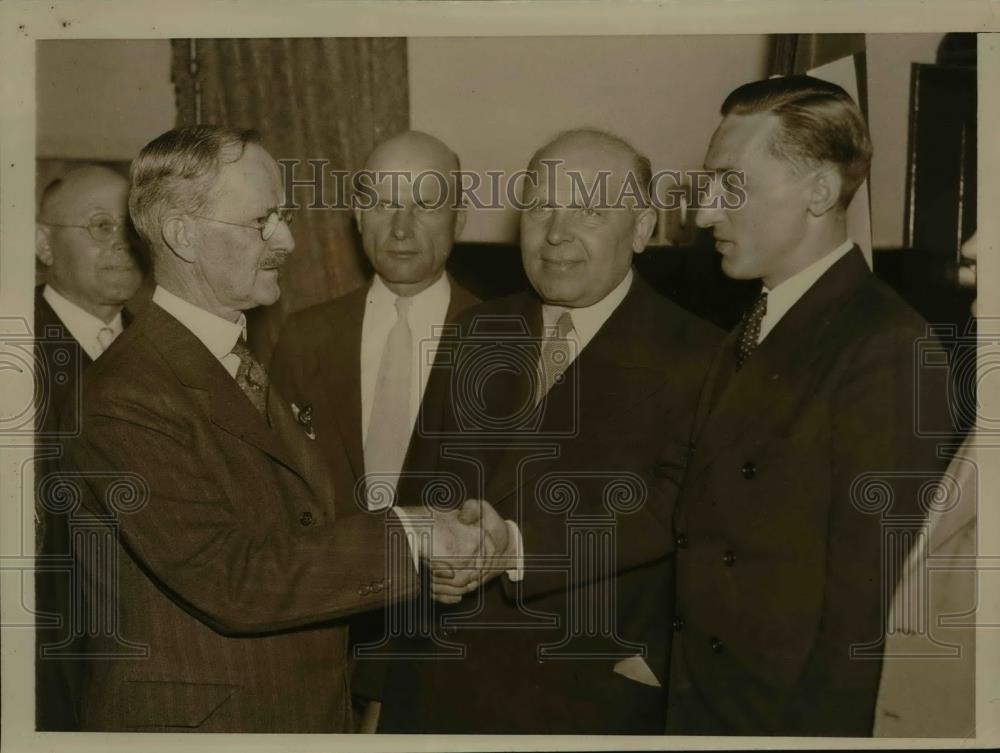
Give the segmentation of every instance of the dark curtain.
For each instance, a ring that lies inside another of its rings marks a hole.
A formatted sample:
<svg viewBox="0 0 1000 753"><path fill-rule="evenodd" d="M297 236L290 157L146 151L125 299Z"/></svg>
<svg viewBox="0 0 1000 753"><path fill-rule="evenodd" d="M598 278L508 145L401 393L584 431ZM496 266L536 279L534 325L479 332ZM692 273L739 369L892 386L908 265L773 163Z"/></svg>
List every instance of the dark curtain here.
<svg viewBox="0 0 1000 753"><path fill-rule="evenodd" d="M329 170L357 170L376 143L408 127L409 117L406 39L389 38L318 38L314 39L202 39L173 41L173 76L178 96L178 125L208 123L254 128L261 133L263 143L275 159L299 160L295 179L309 179L312 172L307 160L328 160L323 201L331 205L336 199L336 182L329 175ZM347 209L306 209L312 198L311 189L299 189L294 194L300 207L292 228L297 247L282 271L282 296L277 304L249 312L251 345L261 360L267 361L284 318L291 312L344 293L363 283L367 272L353 220Z"/></svg>

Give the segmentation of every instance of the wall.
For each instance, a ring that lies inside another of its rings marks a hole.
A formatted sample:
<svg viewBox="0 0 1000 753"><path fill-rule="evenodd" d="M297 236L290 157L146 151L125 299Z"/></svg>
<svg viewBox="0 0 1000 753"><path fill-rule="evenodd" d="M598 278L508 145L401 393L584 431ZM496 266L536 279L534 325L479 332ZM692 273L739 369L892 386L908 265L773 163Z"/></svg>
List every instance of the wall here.
<svg viewBox="0 0 1000 753"><path fill-rule="evenodd" d="M944 34L914 34L910 35L867 35L866 42L869 94L869 121L874 150L874 157L870 176L873 240L874 247L901 247L903 239L907 160L911 62L934 63L937 47Z"/></svg>
<svg viewBox="0 0 1000 753"><path fill-rule="evenodd" d="M609 129L629 140L652 160L654 170L699 168L725 94L741 82L764 75L769 47L764 35L687 37L658 36L616 37L419 38L409 40L411 125L441 138L460 154L465 170L523 170L532 152L561 130L584 124ZM463 240L510 241L516 237L516 215L511 211L471 210Z"/></svg>
<svg viewBox="0 0 1000 753"><path fill-rule="evenodd" d="M38 42L36 56L37 105L37 157L97 160L131 160L149 140L175 125L174 91L170 79L171 48L169 40L61 40Z"/></svg>

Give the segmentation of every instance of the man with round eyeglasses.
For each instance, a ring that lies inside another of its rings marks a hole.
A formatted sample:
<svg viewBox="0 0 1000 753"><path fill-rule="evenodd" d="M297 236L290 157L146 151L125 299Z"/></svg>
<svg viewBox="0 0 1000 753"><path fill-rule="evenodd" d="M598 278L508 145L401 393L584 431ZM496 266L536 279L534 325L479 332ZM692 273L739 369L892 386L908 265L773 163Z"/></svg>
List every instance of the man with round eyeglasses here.
<svg viewBox="0 0 1000 753"><path fill-rule="evenodd" d="M40 386L35 395L35 415L37 438L36 489L55 468L51 460L58 413L78 398L79 374L96 360L121 332L129 317L123 306L138 291L142 278L126 231L128 182L119 173L104 167L93 165L77 168L50 183L42 193L36 225L36 257L45 269L45 283L37 288L35 297L36 373ZM39 652L36 663L36 718L39 730L71 730L77 727L75 704L81 677L79 664L65 657ZM59 616L59 625L38 630L38 647L63 645L62 653L69 653L71 611L68 597L69 573L40 569L36 578L36 603L40 612ZM65 555L69 546L68 518L40 494L36 500L36 551L45 556Z"/></svg>

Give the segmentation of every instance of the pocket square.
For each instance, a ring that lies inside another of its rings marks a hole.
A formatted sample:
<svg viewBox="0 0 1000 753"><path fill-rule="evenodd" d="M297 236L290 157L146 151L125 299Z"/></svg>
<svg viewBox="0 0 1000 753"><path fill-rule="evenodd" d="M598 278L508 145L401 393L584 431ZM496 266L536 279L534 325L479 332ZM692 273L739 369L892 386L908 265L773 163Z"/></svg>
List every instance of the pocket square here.
<svg viewBox="0 0 1000 753"><path fill-rule="evenodd" d="M614 672L636 682L652 687L661 687L661 684L656 677L645 661L641 656L633 656L621 660L616 663L613 669Z"/></svg>

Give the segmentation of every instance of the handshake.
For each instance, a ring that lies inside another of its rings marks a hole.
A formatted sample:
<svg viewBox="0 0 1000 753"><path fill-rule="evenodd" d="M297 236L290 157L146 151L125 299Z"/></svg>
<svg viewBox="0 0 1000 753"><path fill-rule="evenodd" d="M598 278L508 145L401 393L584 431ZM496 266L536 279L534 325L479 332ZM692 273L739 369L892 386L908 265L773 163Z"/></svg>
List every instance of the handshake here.
<svg viewBox="0 0 1000 753"><path fill-rule="evenodd" d="M411 516L418 515L424 520L433 519L433 524L429 530L422 528L417 538L416 555L427 564L431 572L432 598L442 603L455 604L466 594L503 572L518 568L519 535L515 527L502 519L488 502L468 498L460 508L445 511L422 508L406 508L406 518L415 523Z"/></svg>

